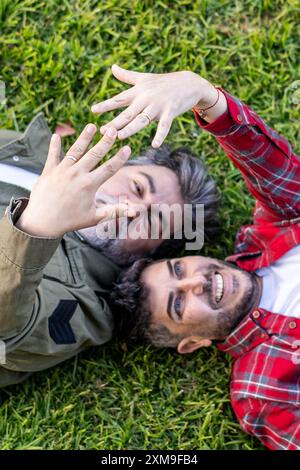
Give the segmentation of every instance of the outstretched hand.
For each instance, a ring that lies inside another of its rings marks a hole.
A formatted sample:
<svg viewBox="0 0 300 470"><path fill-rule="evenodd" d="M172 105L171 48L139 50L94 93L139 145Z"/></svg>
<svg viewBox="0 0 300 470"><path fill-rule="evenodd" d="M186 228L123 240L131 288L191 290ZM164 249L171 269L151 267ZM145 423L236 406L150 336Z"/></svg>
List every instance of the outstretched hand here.
<svg viewBox="0 0 300 470"><path fill-rule="evenodd" d="M48 156L43 172L37 181L31 193L28 205L16 224L21 230L33 236L58 237L63 235L67 232L93 226L102 221L111 219L115 217L132 216L131 211L126 204L106 205L97 207L95 201L95 195L100 186L120 169L127 161L131 152L130 147L126 146L119 150L117 154L98 168L94 169L111 148L115 141L118 132L113 128L109 128L102 139L93 147L87 151L96 131L96 125L88 124L62 161L60 160L61 148L61 141L58 135L54 134L51 139Z"/></svg>
<svg viewBox="0 0 300 470"><path fill-rule="evenodd" d="M101 133L104 134L108 127L113 126L118 130L118 137L121 139L127 138L131 136L148 125L152 121L158 121L158 127L152 143L153 148L158 148L163 142L167 136L171 127L174 118L193 108L199 102L203 95L205 87L211 86L207 81L195 73L188 71L182 71L162 74L142 73L126 70L116 65L112 65L112 72L117 79L125 83L132 85L132 87L109 99L92 106L92 111L98 114L124 107L128 108L119 114L116 118L109 122L100 129Z"/></svg>

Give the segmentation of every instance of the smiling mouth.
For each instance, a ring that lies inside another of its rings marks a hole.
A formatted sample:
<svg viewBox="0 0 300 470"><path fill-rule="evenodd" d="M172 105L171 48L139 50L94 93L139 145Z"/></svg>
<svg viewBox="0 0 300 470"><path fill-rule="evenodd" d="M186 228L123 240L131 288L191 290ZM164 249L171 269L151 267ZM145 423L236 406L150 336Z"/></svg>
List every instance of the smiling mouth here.
<svg viewBox="0 0 300 470"><path fill-rule="evenodd" d="M216 287L215 292L215 301L216 303L220 303L223 297L224 293L224 281L223 277L220 273L216 272L214 273L215 279L215 283Z"/></svg>

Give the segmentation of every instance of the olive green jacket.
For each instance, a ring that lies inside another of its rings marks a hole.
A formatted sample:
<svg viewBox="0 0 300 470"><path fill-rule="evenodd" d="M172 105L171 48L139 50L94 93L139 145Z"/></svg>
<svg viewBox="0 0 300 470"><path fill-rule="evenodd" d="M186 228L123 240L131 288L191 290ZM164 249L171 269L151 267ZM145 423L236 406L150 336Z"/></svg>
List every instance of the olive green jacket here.
<svg viewBox="0 0 300 470"><path fill-rule="evenodd" d="M24 189L0 181L0 348L1 352L0 377L0 388L20 382L33 372L43 370L59 363L77 354L88 346L104 344L111 339L113 326L112 315L107 303L108 293L120 270L116 265L99 252L78 238L75 233L66 234L62 239L38 238L27 235L15 227L15 223L27 204L29 193ZM7 131L0 131L0 162L21 167L40 174L46 159L51 133L42 114L38 114L32 121L24 134Z"/></svg>

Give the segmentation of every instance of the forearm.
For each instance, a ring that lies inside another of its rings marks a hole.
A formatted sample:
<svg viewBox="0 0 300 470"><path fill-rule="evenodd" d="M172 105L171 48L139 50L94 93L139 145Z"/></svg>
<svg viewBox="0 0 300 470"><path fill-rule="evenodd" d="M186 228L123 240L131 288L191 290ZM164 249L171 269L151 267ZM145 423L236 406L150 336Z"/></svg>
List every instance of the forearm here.
<svg viewBox="0 0 300 470"><path fill-rule="evenodd" d="M195 112L196 120L201 127L213 134L228 156L239 169L244 177L247 185L254 197L275 214L281 218L290 218L300 215L300 166L298 157L294 154L288 141L273 130L253 111L243 103L226 92L221 92L227 102L227 109L214 120L209 123L205 121Z"/></svg>
<svg viewBox="0 0 300 470"><path fill-rule="evenodd" d="M52 238L46 239L32 237L18 229L15 225L26 205L26 200L11 201L6 214L0 221L0 274L1 278L0 287L0 303L1 307L0 318L0 338L6 339L19 333L26 325L26 323L31 321L36 290L41 281L44 268L51 258L59 243L60 239Z"/></svg>

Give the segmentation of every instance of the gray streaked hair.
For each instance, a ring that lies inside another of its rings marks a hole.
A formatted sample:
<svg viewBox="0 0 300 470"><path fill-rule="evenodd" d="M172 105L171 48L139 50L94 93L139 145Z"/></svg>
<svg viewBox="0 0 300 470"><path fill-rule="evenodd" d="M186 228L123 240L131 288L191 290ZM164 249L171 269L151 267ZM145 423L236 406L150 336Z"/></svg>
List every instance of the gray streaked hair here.
<svg viewBox="0 0 300 470"><path fill-rule="evenodd" d="M157 165L166 167L176 174L184 204L191 204L193 207L193 214L192 223L195 223L196 209L196 204L204 204L204 239L209 241L214 238L218 231L220 226L217 212L220 200L220 195L217 189L216 184L212 177L208 173L206 167L202 160L198 157L187 147L182 147L172 150L169 145L164 144L158 149L148 148L144 154L135 159L129 161L126 165L130 166L137 165ZM160 246L153 252L145 254L156 259L166 256L171 256L174 252L182 249L186 241L184 237L181 239L172 238L167 240L163 240Z"/></svg>

